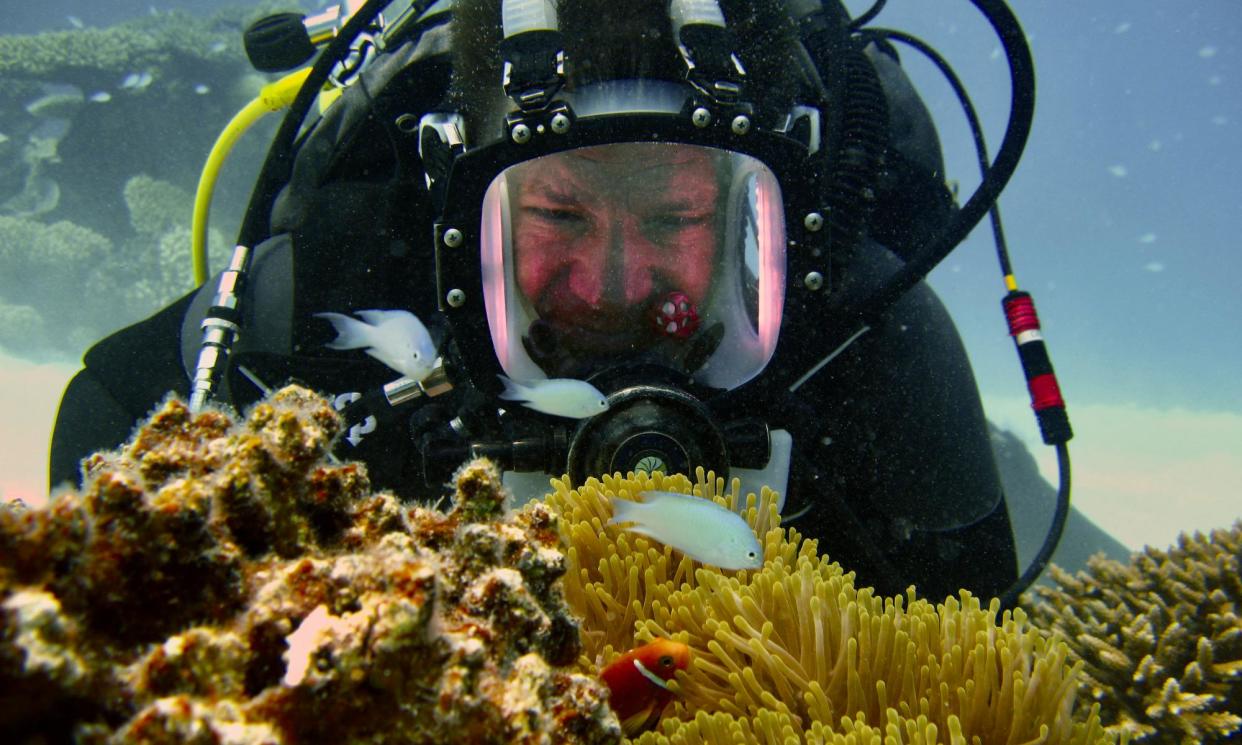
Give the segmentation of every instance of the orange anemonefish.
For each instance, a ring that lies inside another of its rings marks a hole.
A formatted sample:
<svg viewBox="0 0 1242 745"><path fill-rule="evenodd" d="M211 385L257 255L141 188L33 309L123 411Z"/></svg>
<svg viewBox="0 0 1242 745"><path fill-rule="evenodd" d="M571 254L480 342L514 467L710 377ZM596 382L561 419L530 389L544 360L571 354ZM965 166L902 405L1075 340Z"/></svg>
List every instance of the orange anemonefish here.
<svg viewBox="0 0 1242 745"><path fill-rule="evenodd" d="M619 718L626 736L633 737L652 727L658 722L663 710L673 696L665 682L674 678L676 671L687 668L691 652L687 645L664 638L657 638L649 643L624 653L601 671L600 676L610 690L609 703Z"/></svg>

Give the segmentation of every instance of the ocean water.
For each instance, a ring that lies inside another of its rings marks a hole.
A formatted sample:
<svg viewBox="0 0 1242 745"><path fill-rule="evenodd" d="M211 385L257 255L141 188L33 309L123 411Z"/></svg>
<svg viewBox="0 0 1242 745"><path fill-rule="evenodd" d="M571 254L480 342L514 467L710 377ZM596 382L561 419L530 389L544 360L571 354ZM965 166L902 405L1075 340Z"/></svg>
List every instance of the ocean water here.
<svg viewBox="0 0 1242 745"><path fill-rule="evenodd" d="M1237 237L1242 204L1242 150L1237 147L1242 115L1242 6L1223 0L1189 4L1116 0L1111 2L1015 4L1037 68L1036 115L1024 159L999 203L1018 285L1034 295L1076 435L1070 446L1076 507L1130 547L1169 544L1178 532L1226 527L1242 516L1242 387L1242 297L1232 286L1242 267ZM949 306L965 339L990 419L1022 435L1051 481L1056 457L1041 442L1026 400L1023 379L999 309L1002 286L991 232L985 221L930 277ZM1008 72L992 32L967 3L890 2L875 23L909 31L932 43L950 60L971 93L994 151L1001 139L1008 110ZM901 56L938 122L949 178L960 180L963 196L979 182L972 141L953 93L912 49Z"/></svg>
<svg viewBox="0 0 1242 745"><path fill-rule="evenodd" d="M1038 82L1035 125L1022 163L1000 204L1018 283L1035 297L1077 436L1071 443L1076 508L1127 547L1168 544L1182 531L1226 527L1241 516L1242 450L1242 296L1233 288L1242 272L1238 228L1242 207L1242 150L1237 144L1242 118L1242 8L1231 0L1184 4L1144 0L1113 0L1099 3L1027 3L1016 9L1032 46ZM931 281L951 308L971 354L989 418L1025 440L1050 482L1056 479L1053 452L1039 443L1013 346L1007 337L999 303L1004 291L986 222L933 273ZM58 396L87 340L76 351L0 350L0 496L37 501L46 495L46 450ZM892 0L874 23L915 33L941 51L967 84L993 148L998 146L1008 110L1008 76L999 45L969 2ZM159 16L177 8L205 14L219 6L213 2L154 3L111 0L87 6L76 2L10 3L5 10L5 32L13 35L105 25L140 16ZM970 136L951 91L915 51L902 49L903 62L928 103L944 143L948 179L959 184L963 199L979 181ZM229 164L212 222L231 239L256 158ZM217 88L186 77L154 80L151 86L183 85L206 104ZM122 197L99 193L100 214L91 218L103 229ZM83 90L84 96L107 92L116 104L132 91L121 78L106 88ZM195 170L179 168L153 175L192 188ZM210 139L183 143L187 162L201 162L210 144ZM152 134L176 133L176 125L152 123ZM0 121L18 121L22 110L0 111ZM73 152L61 152L55 165L72 164ZM85 168L113 166L97 156ZM849 2L856 14L870 3Z"/></svg>

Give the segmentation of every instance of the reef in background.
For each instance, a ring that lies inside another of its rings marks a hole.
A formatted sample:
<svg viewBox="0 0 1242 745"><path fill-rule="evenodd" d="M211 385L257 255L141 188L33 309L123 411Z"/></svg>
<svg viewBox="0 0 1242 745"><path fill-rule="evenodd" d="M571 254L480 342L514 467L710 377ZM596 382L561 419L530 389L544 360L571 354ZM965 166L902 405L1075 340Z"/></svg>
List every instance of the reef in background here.
<svg viewBox="0 0 1242 745"><path fill-rule="evenodd" d="M190 256L191 197L210 147L228 120L256 95L265 78L252 71L241 48L241 30L261 9L240 6L204 18L172 12L138 18L107 28L85 28L20 36L0 35L0 267L0 344L10 353L34 359L77 357L89 342L145 316L193 287ZM235 231L275 122L263 122L242 140L223 171L213 204L213 223L224 230L209 240L213 268L228 261L225 236Z"/></svg>
<svg viewBox="0 0 1242 745"><path fill-rule="evenodd" d="M192 416L182 402L170 399L120 451L88 458L84 490L56 495L44 509L0 508L0 726L14 741L187 742L617 743L622 737L600 682L569 667L580 654L579 630L556 581L566 569L552 512L537 503L506 520L498 472L484 461L461 468L449 512L400 504L389 494L372 494L362 467L325 462L341 422L326 400L293 386L258 405L239 425L220 411Z"/></svg>
<svg viewBox="0 0 1242 745"><path fill-rule="evenodd" d="M1210 535L1181 535L1178 544L1165 551L1148 547L1127 564L1099 557L1090 560L1088 571L1072 575L1054 566L1049 573L1056 588L1039 587L1028 601L1035 621L1066 639L1075 658L1085 663L1084 691L1101 705L1101 718L1111 731L1132 734L1136 742L1165 744L1238 742L1242 728L1242 522L1230 529L1213 531Z"/></svg>

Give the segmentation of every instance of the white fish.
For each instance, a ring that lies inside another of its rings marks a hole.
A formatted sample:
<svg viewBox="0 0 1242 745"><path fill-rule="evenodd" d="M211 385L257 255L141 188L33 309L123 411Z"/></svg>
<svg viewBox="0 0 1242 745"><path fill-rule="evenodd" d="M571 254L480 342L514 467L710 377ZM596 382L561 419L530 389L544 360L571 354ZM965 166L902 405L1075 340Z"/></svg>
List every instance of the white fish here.
<svg viewBox="0 0 1242 745"><path fill-rule="evenodd" d="M355 311L362 321L337 313L327 312L314 314L331 322L338 334L337 338L327 345L328 348L342 350L364 348L365 352L397 372L419 382L433 370L436 358L435 344L428 330L412 312L401 310L362 310Z"/></svg>
<svg viewBox="0 0 1242 745"><path fill-rule="evenodd" d="M84 24L81 19L77 17L69 14L66 18L70 25L76 29L80 29L84 28Z"/></svg>
<svg viewBox="0 0 1242 745"><path fill-rule="evenodd" d="M88 100L97 103L106 103L112 100L111 94L105 91L99 91L90 95Z"/></svg>
<svg viewBox="0 0 1242 745"><path fill-rule="evenodd" d="M144 71L139 76L136 82L135 88L139 90L147 88L153 81L153 75L148 71Z"/></svg>
<svg viewBox="0 0 1242 745"><path fill-rule="evenodd" d="M532 410L550 415L576 419L584 419L607 411L609 407L606 397L596 388L586 381L564 378L545 379L523 384L500 374L505 390L499 395L502 399L521 403Z"/></svg>
<svg viewBox="0 0 1242 745"><path fill-rule="evenodd" d="M761 568L764 562L763 551L753 531L741 516L705 498L669 491L644 491L639 494L643 502L612 498L614 515L608 524L635 523L622 529L646 536L680 551L700 563L730 570Z"/></svg>
<svg viewBox="0 0 1242 745"><path fill-rule="evenodd" d="M214 41L208 48L208 52L212 54L218 54L226 50L227 46L226 42L222 41Z"/></svg>
<svg viewBox="0 0 1242 745"><path fill-rule="evenodd" d="M194 86L194 92L199 95L205 95L210 92L210 88L205 84L200 83Z"/></svg>
<svg viewBox="0 0 1242 745"><path fill-rule="evenodd" d="M138 84L140 77L139 73L129 73L122 81L119 86L122 89L128 89L135 88Z"/></svg>

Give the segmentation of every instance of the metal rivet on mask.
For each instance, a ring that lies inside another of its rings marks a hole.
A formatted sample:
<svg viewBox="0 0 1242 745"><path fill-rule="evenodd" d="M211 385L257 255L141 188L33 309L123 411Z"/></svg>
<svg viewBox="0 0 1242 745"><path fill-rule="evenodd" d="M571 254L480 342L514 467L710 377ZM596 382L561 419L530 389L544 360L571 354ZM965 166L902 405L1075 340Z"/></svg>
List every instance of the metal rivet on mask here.
<svg viewBox="0 0 1242 745"><path fill-rule="evenodd" d="M737 115L732 122L732 131L738 135L744 135L749 131L751 124L749 118L744 115Z"/></svg>
<svg viewBox="0 0 1242 745"><path fill-rule="evenodd" d="M525 124L519 123L512 128L511 132L511 136L514 142L518 144L523 144L527 142L531 139L532 133L530 127Z"/></svg>
<svg viewBox="0 0 1242 745"><path fill-rule="evenodd" d="M454 288L447 293L446 299L449 305L455 308L460 307L465 303L466 297L464 292L460 289Z"/></svg>
<svg viewBox="0 0 1242 745"><path fill-rule="evenodd" d="M395 123L396 127L402 132L406 134L410 134L416 132L419 128L420 118L412 114L405 113L396 118Z"/></svg>
<svg viewBox="0 0 1242 745"><path fill-rule="evenodd" d="M443 241L445 245L451 248L459 247L463 243L464 237L461 231L455 228L450 228L443 234Z"/></svg>
<svg viewBox="0 0 1242 745"><path fill-rule="evenodd" d="M571 121L564 113L556 113L551 120L551 128L554 133L559 134L563 134L569 130Z"/></svg>
<svg viewBox="0 0 1242 745"><path fill-rule="evenodd" d="M816 291L822 288L823 284L823 274L813 271L804 276L804 284L809 290Z"/></svg>
<svg viewBox="0 0 1242 745"><path fill-rule="evenodd" d="M818 212L809 212L804 219L804 227L811 232L817 232L822 229L824 222L823 216Z"/></svg>
<svg viewBox="0 0 1242 745"><path fill-rule="evenodd" d="M712 116L709 110L703 107L698 107L692 113L691 118L694 125L701 128L707 127L712 122Z"/></svg>

